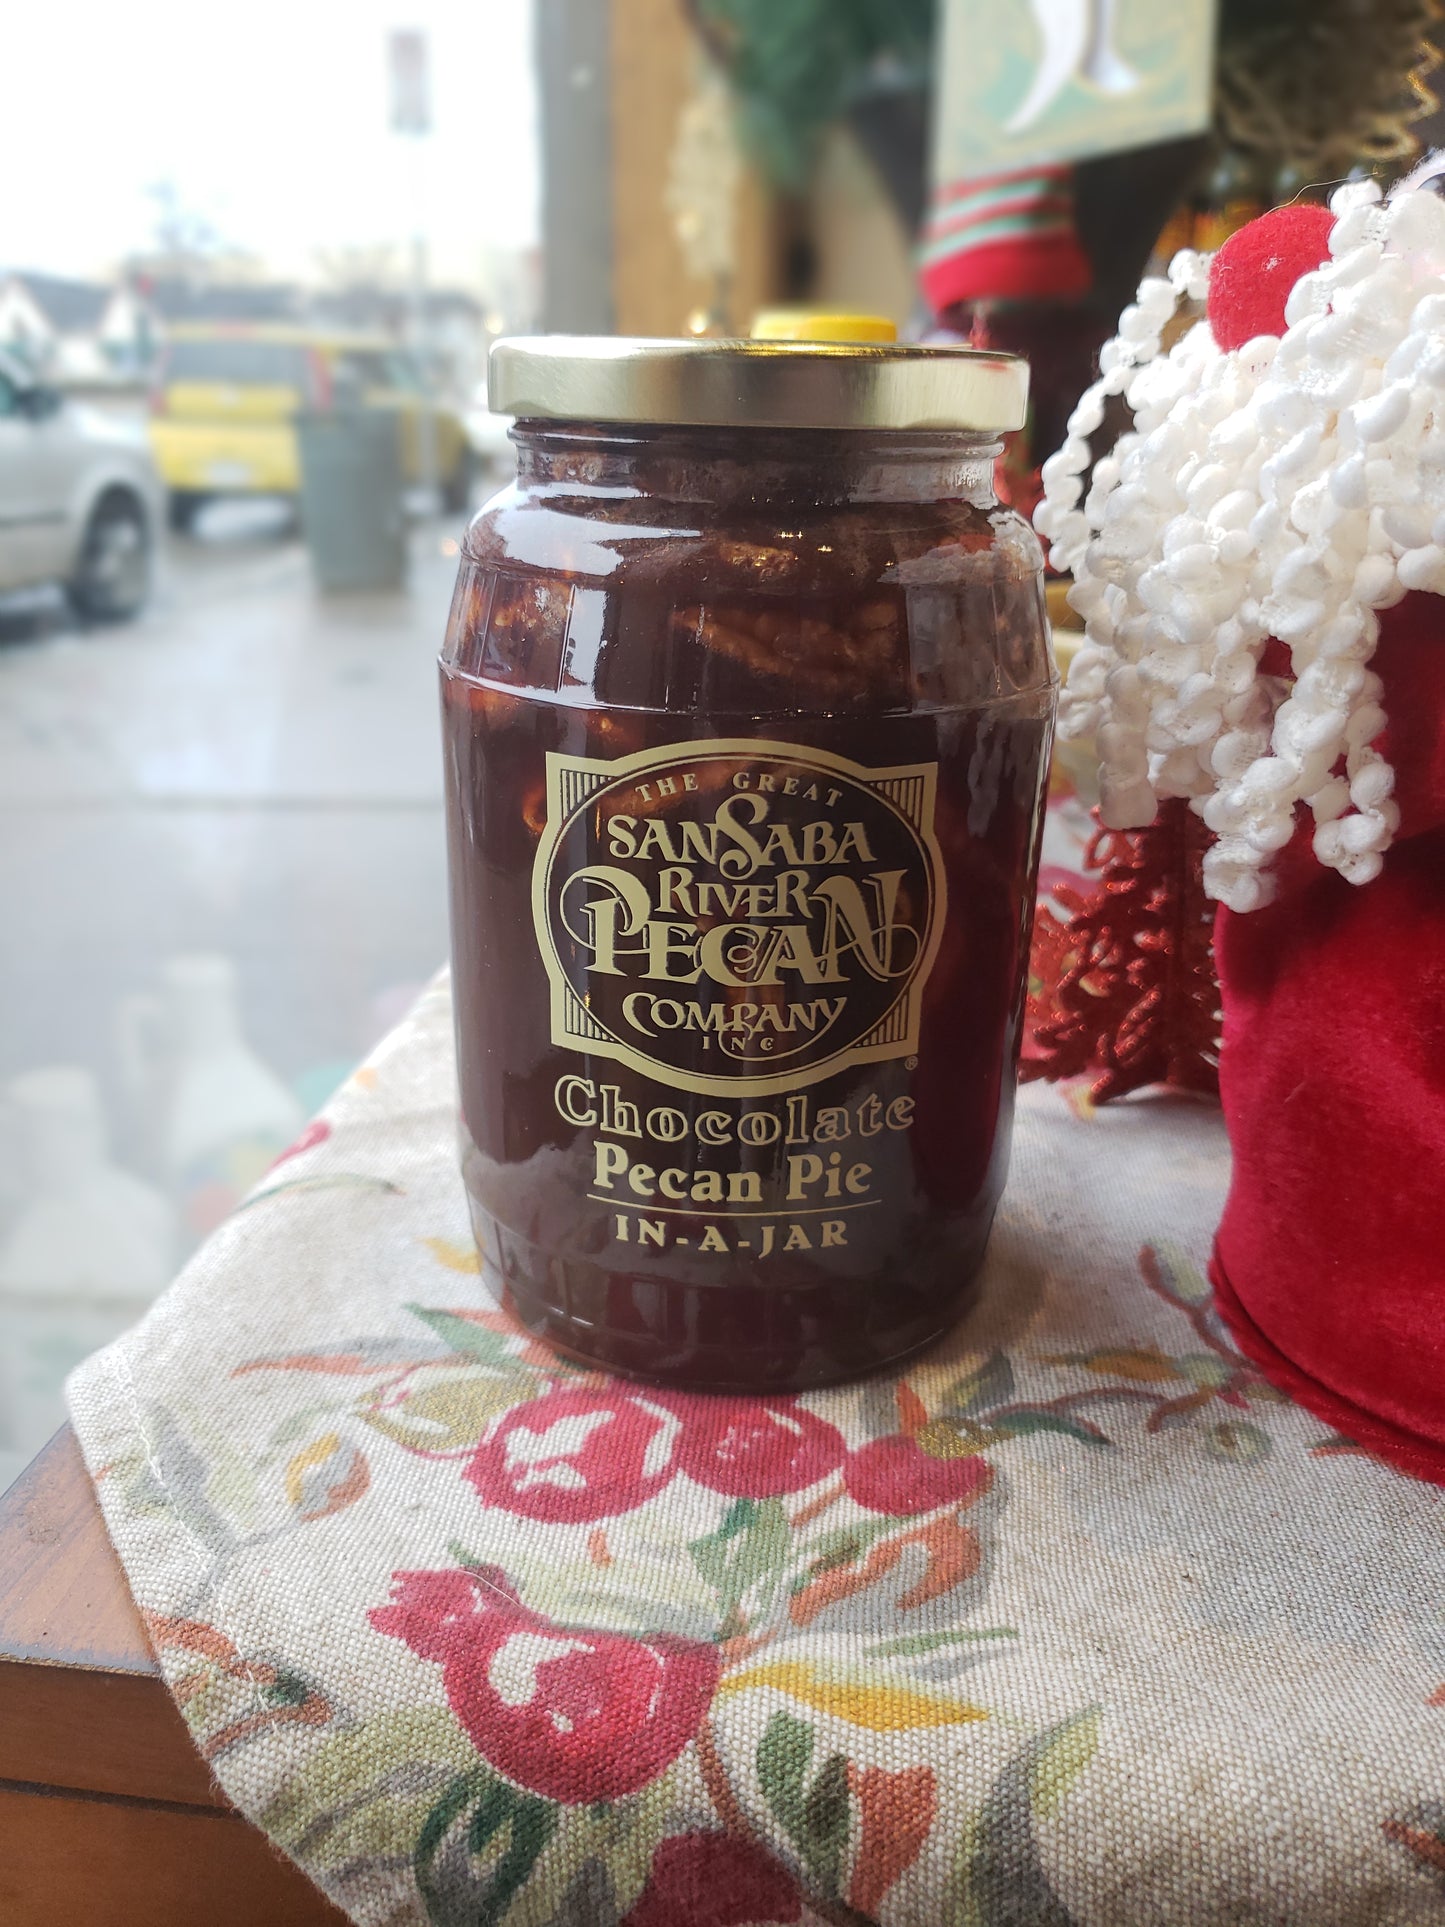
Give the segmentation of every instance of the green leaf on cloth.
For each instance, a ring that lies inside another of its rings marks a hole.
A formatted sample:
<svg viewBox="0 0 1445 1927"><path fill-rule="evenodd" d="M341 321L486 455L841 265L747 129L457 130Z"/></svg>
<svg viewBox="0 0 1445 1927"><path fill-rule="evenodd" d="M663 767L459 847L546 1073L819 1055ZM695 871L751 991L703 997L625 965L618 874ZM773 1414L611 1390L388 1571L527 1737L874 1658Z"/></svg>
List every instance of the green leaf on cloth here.
<svg viewBox="0 0 1445 1927"><path fill-rule="evenodd" d="M1017 1629L1004 1627L972 1629L961 1628L903 1635L870 1644L868 1650L872 1655L881 1657L922 1655L950 1646L1018 1638Z"/></svg>
<svg viewBox="0 0 1445 1927"><path fill-rule="evenodd" d="M303 1372L342 1377L373 1375L417 1363L418 1343L410 1338L396 1337L386 1338L374 1337L344 1341L338 1348L327 1351L299 1351L250 1359L235 1367L231 1375L238 1378L261 1372Z"/></svg>
<svg viewBox="0 0 1445 1927"><path fill-rule="evenodd" d="M1029 1791L1031 1808L1036 1818L1047 1819L1056 1812L1079 1776L1092 1761L1098 1745L1101 1717L1099 1708L1089 1707L1053 1727L1039 1740L1029 1767Z"/></svg>
<svg viewBox="0 0 1445 1927"><path fill-rule="evenodd" d="M506 1336L481 1323L447 1310L430 1308L410 1302L405 1308L432 1330L454 1353L494 1367L516 1368L519 1363L516 1353Z"/></svg>
<svg viewBox="0 0 1445 1927"><path fill-rule="evenodd" d="M828 1898L837 1897L849 1824L847 1759L840 1753L831 1754L809 1787L808 1774L816 1742L811 1726L781 1710L773 1715L757 1746L757 1773L768 1805L798 1851L813 1880Z"/></svg>
<svg viewBox="0 0 1445 1927"><path fill-rule="evenodd" d="M998 1417L993 1421L999 1437L1028 1435L1038 1433L1056 1433L1090 1445L1108 1447L1114 1442L1096 1425L1075 1415L1039 1408L1024 1407Z"/></svg>
<svg viewBox="0 0 1445 1927"><path fill-rule="evenodd" d="M1034 1821L1052 1816L1091 1760L1098 1744L1099 1716L1093 1708L1058 1722L1017 1751L997 1775L980 1811L963 1833L945 1900L941 1927L1068 1927L1075 1927L1074 1918L1053 1890L1039 1853Z"/></svg>
<svg viewBox="0 0 1445 1927"><path fill-rule="evenodd" d="M558 1824L558 1811L552 1803L525 1792L483 1767L455 1778L429 1815L415 1846L414 1863L418 1885L434 1927L499 1927Z"/></svg>
<svg viewBox="0 0 1445 1927"><path fill-rule="evenodd" d="M467 1769L475 1754L451 1711L446 1706L419 1705L375 1715L371 1720L326 1737L309 1753L306 1775L288 1781L259 1814L261 1826L287 1850L327 1868L367 1855L409 1856L440 1790Z"/></svg>
<svg viewBox="0 0 1445 1927"><path fill-rule="evenodd" d="M810 1576L838 1567L853 1565L875 1541L894 1529L897 1521L887 1516L876 1516L827 1530L810 1541L805 1548L808 1559L807 1571L794 1582L793 1590L800 1590L807 1585Z"/></svg>
<svg viewBox="0 0 1445 1927"><path fill-rule="evenodd" d="M1181 1307L1207 1306L1211 1302L1212 1294L1207 1278L1186 1252L1173 1244L1162 1241L1143 1249L1140 1255L1140 1267L1146 1281L1159 1295Z"/></svg>
<svg viewBox="0 0 1445 1927"><path fill-rule="evenodd" d="M716 1531L690 1542L688 1550L699 1573L716 1591L722 1637L729 1638L743 1630L742 1604L756 1588L756 1613L765 1613L788 1563L791 1541L786 1511L778 1498L761 1501L743 1498L732 1503Z"/></svg>
<svg viewBox="0 0 1445 1927"><path fill-rule="evenodd" d="M798 1838L798 1846L805 1863L825 1895L833 1898L839 1891L842 1861L849 1833L849 1797L847 1760L842 1753L831 1754L808 1791L803 1808L803 1826Z"/></svg>
<svg viewBox="0 0 1445 1927"><path fill-rule="evenodd" d="M807 1771L815 1748L815 1739L811 1726L780 1709L772 1717L758 1743L756 1761L759 1782L768 1805L789 1836L795 1839L802 1823Z"/></svg>
<svg viewBox="0 0 1445 1927"><path fill-rule="evenodd" d="M1225 1422L1212 1427L1205 1436L1204 1445L1209 1456L1222 1462L1237 1464L1255 1464L1269 1457L1273 1450L1273 1443L1268 1433L1258 1426L1247 1422Z"/></svg>
<svg viewBox="0 0 1445 1927"><path fill-rule="evenodd" d="M1228 1360L1213 1352L1181 1354L1174 1361L1180 1375L1202 1389L1217 1390L1226 1385L1236 1369ZM1272 1395L1274 1388L1269 1388Z"/></svg>
<svg viewBox="0 0 1445 1927"><path fill-rule="evenodd" d="M946 1389L939 1402L941 1411L959 1416L968 1416L1005 1402L1013 1396L1015 1388L1014 1372L1006 1353L997 1349L979 1365L962 1376Z"/></svg>

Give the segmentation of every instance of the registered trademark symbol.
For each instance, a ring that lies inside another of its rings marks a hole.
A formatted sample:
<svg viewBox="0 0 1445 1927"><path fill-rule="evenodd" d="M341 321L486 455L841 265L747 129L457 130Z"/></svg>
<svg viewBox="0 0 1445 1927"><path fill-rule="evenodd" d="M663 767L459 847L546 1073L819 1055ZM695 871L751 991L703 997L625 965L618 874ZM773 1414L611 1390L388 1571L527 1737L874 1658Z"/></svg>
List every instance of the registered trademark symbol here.
<svg viewBox="0 0 1445 1927"><path fill-rule="evenodd" d="M910 1056L905 1060L905 1068L909 1071L915 1071L918 1067L918 1059L916 1055Z"/></svg>

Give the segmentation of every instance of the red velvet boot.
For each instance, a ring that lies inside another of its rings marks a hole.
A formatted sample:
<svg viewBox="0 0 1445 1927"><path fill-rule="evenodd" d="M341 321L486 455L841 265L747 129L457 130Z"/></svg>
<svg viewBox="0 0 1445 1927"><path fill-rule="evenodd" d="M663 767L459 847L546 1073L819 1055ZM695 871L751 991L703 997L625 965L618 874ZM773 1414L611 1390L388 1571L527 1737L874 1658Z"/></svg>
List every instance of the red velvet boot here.
<svg viewBox="0 0 1445 1927"><path fill-rule="evenodd" d="M1215 950L1226 1014L1219 1085L1234 1156L1233 1180L1216 1243L1213 1271L1219 1307L1242 1349L1291 1395L1353 1440L1419 1476L1445 1483L1445 598L1416 593L1385 614L1372 665L1389 691L1390 727L1380 746L1395 771L1401 827L1380 875L1359 889L1315 862L1306 825L1276 863L1276 900L1243 916L1220 909Z"/></svg>

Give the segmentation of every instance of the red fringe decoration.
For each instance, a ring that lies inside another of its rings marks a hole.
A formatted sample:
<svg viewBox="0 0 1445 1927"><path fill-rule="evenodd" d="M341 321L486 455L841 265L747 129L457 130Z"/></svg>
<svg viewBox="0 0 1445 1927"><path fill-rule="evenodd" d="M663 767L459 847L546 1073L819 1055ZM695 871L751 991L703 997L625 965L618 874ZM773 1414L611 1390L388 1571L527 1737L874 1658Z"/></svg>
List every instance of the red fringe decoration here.
<svg viewBox="0 0 1445 1927"><path fill-rule="evenodd" d="M1183 800L1169 800L1148 829L1120 832L1097 828L1087 850L1086 866L1100 872L1099 888L1088 896L1061 884L1039 903L1034 932L1029 999L1029 1029L1019 1079L1055 1081L1098 1072L1090 1094L1100 1104L1153 1084L1217 1097L1221 1002L1212 956L1213 903L1203 894L1202 861L1211 833Z"/></svg>

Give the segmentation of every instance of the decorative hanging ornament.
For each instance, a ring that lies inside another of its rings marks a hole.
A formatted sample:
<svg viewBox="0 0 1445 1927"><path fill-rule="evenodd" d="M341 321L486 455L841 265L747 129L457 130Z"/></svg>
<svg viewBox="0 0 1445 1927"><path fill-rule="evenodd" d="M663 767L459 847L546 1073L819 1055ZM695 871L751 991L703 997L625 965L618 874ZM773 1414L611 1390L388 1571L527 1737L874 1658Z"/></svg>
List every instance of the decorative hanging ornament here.
<svg viewBox="0 0 1445 1927"><path fill-rule="evenodd" d="M1410 1471L1445 1483L1445 1400L1438 1369L1445 1304L1445 1051L1445 345L1445 202L1415 177L1384 202L1371 182L1344 187L1324 212L1284 208L1242 229L1212 262L1184 253L1127 308L1059 453L1043 466L1046 497L1036 516L1086 627L1063 704L1063 733L1095 736L1101 760L1101 820L1133 832L1186 808L1213 838L1203 858L1203 888L1221 904L1214 939L1224 1017L1218 1083L1235 1166L1211 1266L1219 1308L1242 1350L1286 1391L1353 1440ZM1124 396L1135 424L1083 482L1107 395ZM1207 299L1208 315L1162 352L1180 298Z"/></svg>
<svg viewBox="0 0 1445 1927"><path fill-rule="evenodd" d="M1329 260L1329 236L1335 220L1329 209L1314 203L1298 203L1265 213L1233 234L1214 255L1208 278L1207 313L1210 332L1221 350L1234 352L1259 336L1283 337L1287 330L1286 304L1297 280Z"/></svg>
<svg viewBox="0 0 1445 1927"><path fill-rule="evenodd" d="M1035 520L1059 568L1074 572L1070 601L1087 630L1061 710L1063 734L1096 734L1101 755L1101 816L1111 828L1143 827L1164 797L1186 797L1217 838L1204 859L1207 893L1241 911L1268 901L1272 858L1292 836L1297 805L1313 815L1315 857L1356 884L1374 878L1398 825L1391 769L1374 745L1384 725L1381 682L1369 669L1382 611L1414 587L1445 591L1445 202L1419 188L1381 204L1374 182L1339 189L1321 262L1292 281L1279 316L1281 284L1314 252L1314 233L1287 210L1242 230L1218 260L1221 331L1227 341L1262 313L1284 319L1284 335L1260 333L1226 349L1203 320L1161 355L1161 337L1183 296L1202 301L1210 291L1210 263L1188 251L1175 257L1167 279L1146 280L1101 357L1101 375L1075 408L1064 447L1043 466L1045 499ZM1083 480L1107 396L1119 394L1133 408L1134 426Z"/></svg>

